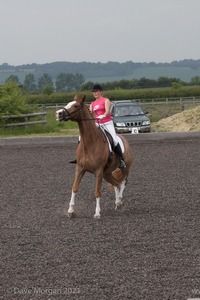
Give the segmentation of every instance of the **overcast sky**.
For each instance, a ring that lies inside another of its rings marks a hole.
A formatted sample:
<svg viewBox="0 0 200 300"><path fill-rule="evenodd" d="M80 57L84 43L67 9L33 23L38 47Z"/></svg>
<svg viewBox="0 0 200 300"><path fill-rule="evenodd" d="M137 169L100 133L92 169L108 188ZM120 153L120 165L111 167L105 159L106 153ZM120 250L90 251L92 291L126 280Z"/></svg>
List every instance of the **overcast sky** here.
<svg viewBox="0 0 200 300"><path fill-rule="evenodd" d="M192 59L200 59L200 0L97 0L0 0L0 64L5 63L16 65L36 63L40 64L61 61L80 62L84 61L105 63L109 61L122 62L130 61L137 62L170 62L175 60Z"/></svg>

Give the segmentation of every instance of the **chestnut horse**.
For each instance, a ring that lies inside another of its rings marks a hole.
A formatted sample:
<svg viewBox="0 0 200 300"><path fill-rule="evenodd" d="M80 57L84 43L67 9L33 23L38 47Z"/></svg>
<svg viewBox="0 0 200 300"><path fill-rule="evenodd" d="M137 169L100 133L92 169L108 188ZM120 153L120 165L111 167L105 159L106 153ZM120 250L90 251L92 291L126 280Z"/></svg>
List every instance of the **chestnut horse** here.
<svg viewBox="0 0 200 300"><path fill-rule="evenodd" d="M75 177L72 189L71 199L69 204L68 215L70 218L75 216L74 208L75 204L75 199L78 188L82 178L86 171L94 174L96 179L95 193L96 201L96 206L94 218L100 218L100 208L101 188L103 179L109 183L115 189L115 209L122 207L122 196L128 177L129 171L132 161L132 156L131 149L127 141L123 136L119 136L124 146L124 159L126 164L126 168L120 169L118 168L119 164L119 159L116 154L112 152L111 148L105 135L100 127L96 125L95 120L88 107L85 103L86 96L85 95L82 100L75 96L73 101L69 103L63 108L55 112L57 121L66 121L71 120L77 122L78 124L80 135L80 142L77 147L76 156L77 163L76 166Z"/></svg>

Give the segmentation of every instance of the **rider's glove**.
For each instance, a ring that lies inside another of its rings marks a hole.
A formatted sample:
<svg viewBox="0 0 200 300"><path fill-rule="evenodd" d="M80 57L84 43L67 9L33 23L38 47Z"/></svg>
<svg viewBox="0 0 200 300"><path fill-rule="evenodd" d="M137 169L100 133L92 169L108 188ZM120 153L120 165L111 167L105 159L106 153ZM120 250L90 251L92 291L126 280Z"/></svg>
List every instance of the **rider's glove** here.
<svg viewBox="0 0 200 300"><path fill-rule="evenodd" d="M97 119L101 119L105 118L105 115L104 114L102 115L97 116Z"/></svg>

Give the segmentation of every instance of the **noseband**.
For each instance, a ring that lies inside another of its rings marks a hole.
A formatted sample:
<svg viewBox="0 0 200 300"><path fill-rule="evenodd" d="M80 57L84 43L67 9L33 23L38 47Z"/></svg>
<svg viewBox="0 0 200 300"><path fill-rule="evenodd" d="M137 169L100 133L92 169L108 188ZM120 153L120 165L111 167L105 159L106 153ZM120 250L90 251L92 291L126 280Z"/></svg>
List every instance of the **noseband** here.
<svg viewBox="0 0 200 300"><path fill-rule="evenodd" d="M64 106L63 108L64 112L65 110L66 116L64 116L64 120L72 119L70 118L77 115L79 115L79 114L82 110L83 104L81 104L80 108L79 108L76 110L70 113L68 111Z"/></svg>

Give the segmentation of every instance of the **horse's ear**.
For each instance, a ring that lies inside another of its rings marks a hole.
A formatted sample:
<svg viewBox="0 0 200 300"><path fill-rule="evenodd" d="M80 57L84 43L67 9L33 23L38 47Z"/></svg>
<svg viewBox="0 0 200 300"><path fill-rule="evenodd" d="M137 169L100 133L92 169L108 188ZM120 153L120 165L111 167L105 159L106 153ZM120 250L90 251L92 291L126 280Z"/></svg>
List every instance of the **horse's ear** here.
<svg viewBox="0 0 200 300"><path fill-rule="evenodd" d="M86 95L84 95L82 99L82 103L84 103L86 99Z"/></svg>
<svg viewBox="0 0 200 300"><path fill-rule="evenodd" d="M82 99L79 99L77 95L74 96L74 101L76 101L80 103L84 103L86 99L86 95L84 95Z"/></svg>

